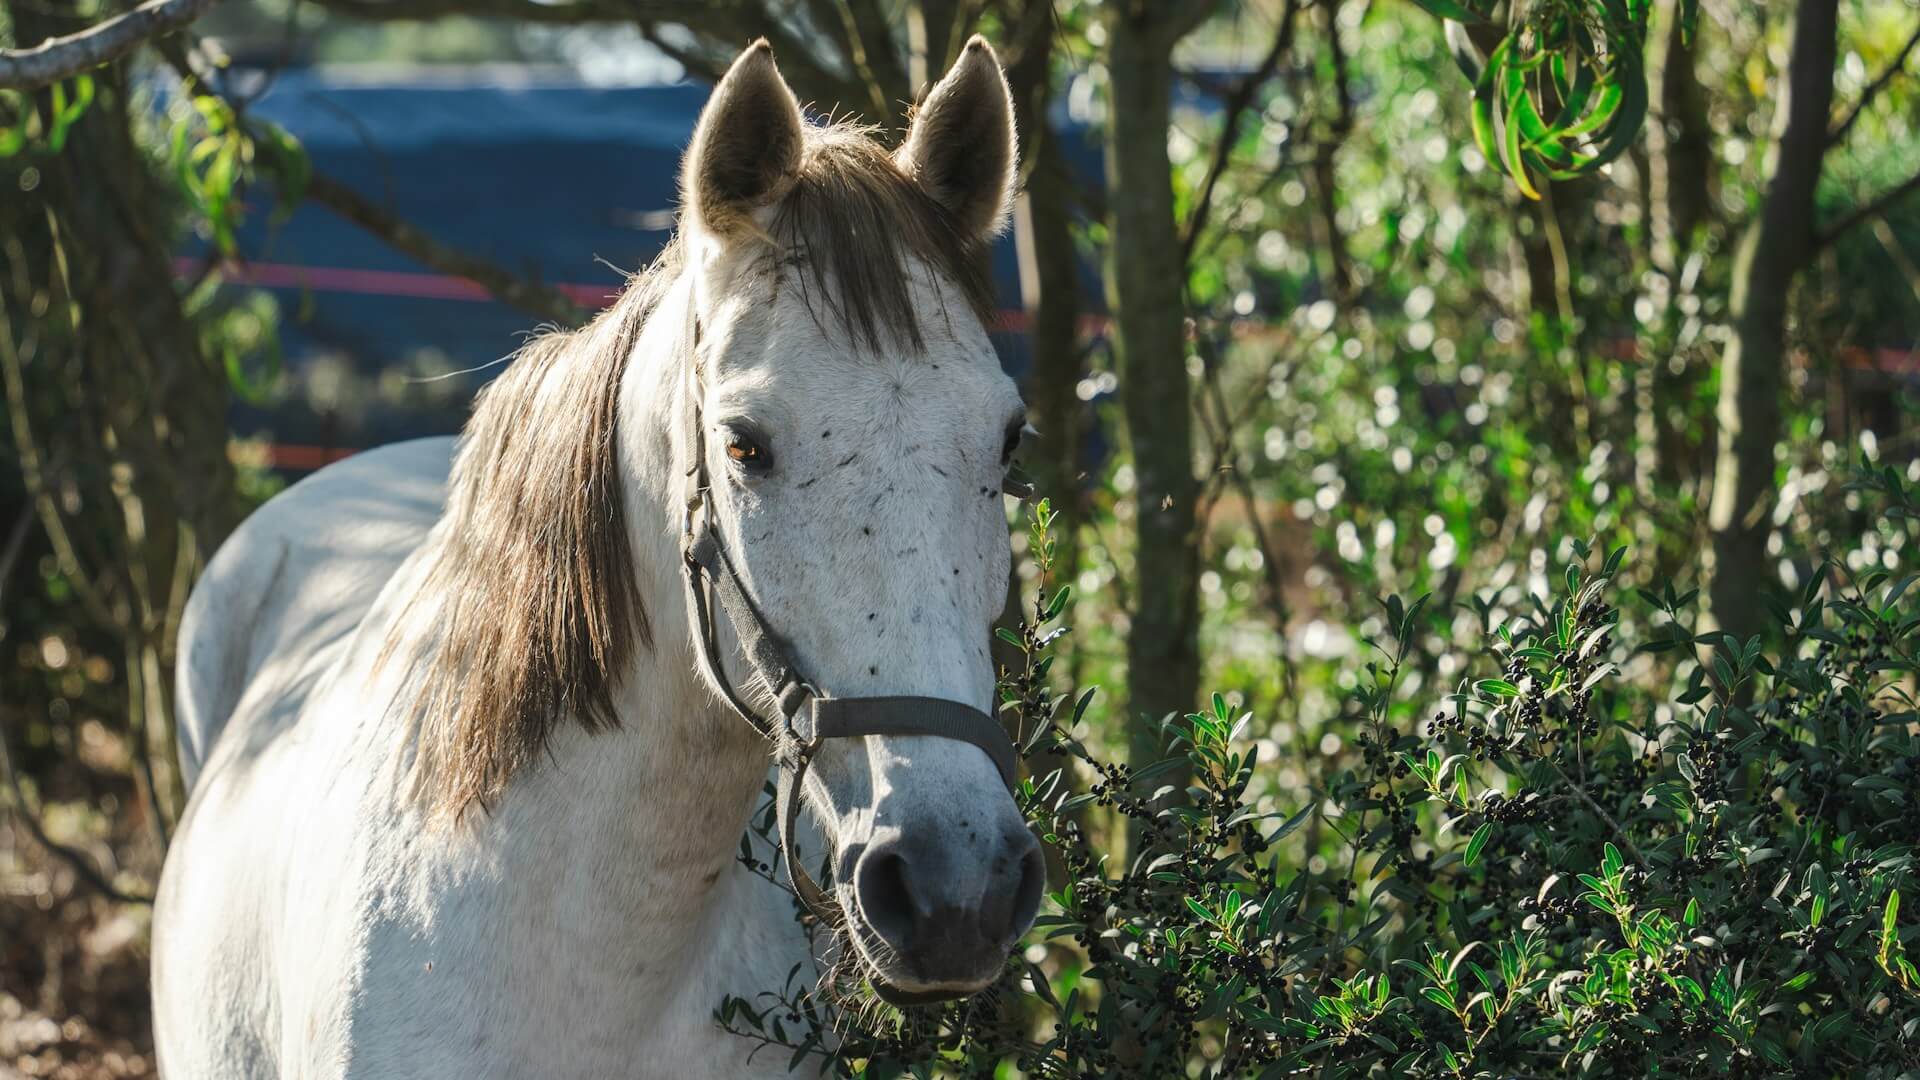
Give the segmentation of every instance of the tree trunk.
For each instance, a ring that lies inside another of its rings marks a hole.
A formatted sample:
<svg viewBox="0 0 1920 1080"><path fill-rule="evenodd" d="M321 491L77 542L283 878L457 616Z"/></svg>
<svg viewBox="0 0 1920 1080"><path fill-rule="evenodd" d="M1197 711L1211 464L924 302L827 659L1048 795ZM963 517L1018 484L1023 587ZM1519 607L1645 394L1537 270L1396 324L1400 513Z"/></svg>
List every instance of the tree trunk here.
<svg viewBox="0 0 1920 1080"><path fill-rule="evenodd" d="M1074 180L1047 117L1052 94L1051 61L1056 28L1050 0L1035 0L1024 15L1039 22L1021 29L1022 48L1007 69L1026 170L1023 207L1017 212L1024 262L1030 261L1033 275L1031 296L1025 298L1031 361L1023 390L1037 436L1020 456L1040 497L1048 498L1063 515L1054 567L1057 582L1072 583L1078 571L1077 531L1086 524L1082 492L1080 451L1083 429L1078 388L1084 369L1079 329L1082 311L1080 278L1072 225L1075 209Z"/></svg>
<svg viewBox="0 0 1920 1080"><path fill-rule="evenodd" d="M1733 336L1724 354L1717 411L1719 438L1709 523L1712 534L1712 561L1709 569L1711 614L1722 629L1743 639L1762 632L1768 621L1763 597L1768 581L1766 545L1775 490L1775 447L1780 434L1786 360L1786 306L1791 285L1810 253L1815 191L1827 145L1836 53L1837 0L1803 0L1796 12L1791 59L1777 115L1772 170L1760 215L1741 239L1735 258L1731 302Z"/></svg>
<svg viewBox="0 0 1920 1080"><path fill-rule="evenodd" d="M1084 373L1079 331L1081 313L1079 273L1072 230L1072 180L1053 136L1042 132L1035 148L1037 159L1026 186L1038 291L1030 310L1029 344L1033 355L1025 392L1037 436L1029 454L1024 455L1038 492L1066 515L1054 566L1061 582L1071 582L1078 573L1076 533L1086 522L1080 453L1083 430L1078 386Z"/></svg>
<svg viewBox="0 0 1920 1080"><path fill-rule="evenodd" d="M1128 640L1132 759L1137 763L1157 759L1163 747L1158 721L1193 708L1198 689L1197 610L1198 538L1194 520L1199 487L1194 471L1183 295L1185 271L1174 207L1167 139L1170 122L1171 48L1179 33L1170 5L1110 4L1108 17L1110 92L1106 153L1110 237L1106 277L1123 405L1134 467L1135 599Z"/></svg>
<svg viewBox="0 0 1920 1080"><path fill-rule="evenodd" d="M1684 267L1697 246L1697 232L1711 217L1712 144L1704 91L1695 69L1696 43L1685 42L1679 0L1656 0L1653 21L1655 29L1647 48L1648 91L1662 112L1646 124L1646 209L1649 226L1648 262L1664 282L1663 313L1636 379L1638 468L1641 497L1650 502L1671 498L1696 481L1700 433L1679 420L1702 372L1672 363L1684 317L1681 304Z"/></svg>

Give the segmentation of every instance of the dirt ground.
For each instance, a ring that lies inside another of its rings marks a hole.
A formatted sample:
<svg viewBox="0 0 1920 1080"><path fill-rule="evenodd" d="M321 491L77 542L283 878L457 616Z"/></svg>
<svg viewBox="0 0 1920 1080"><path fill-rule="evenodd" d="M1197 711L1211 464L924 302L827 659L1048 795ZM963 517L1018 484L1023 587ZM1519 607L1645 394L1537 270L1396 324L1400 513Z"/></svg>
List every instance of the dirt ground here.
<svg viewBox="0 0 1920 1080"><path fill-rule="evenodd" d="M80 1080L155 1076L147 980L149 907L115 903L94 893L70 868L41 849L19 822L0 808L0 1079L37 1078ZM111 857L111 852L97 849L92 853Z"/></svg>

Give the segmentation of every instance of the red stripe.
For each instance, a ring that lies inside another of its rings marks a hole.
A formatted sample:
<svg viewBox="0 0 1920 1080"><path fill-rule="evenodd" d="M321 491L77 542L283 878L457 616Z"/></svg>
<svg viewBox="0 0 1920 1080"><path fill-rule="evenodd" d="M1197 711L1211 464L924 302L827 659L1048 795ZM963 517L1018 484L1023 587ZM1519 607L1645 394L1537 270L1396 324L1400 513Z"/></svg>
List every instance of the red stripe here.
<svg viewBox="0 0 1920 1080"><path fill-rule="evenodd" d="M488 303L496 298L484 287L468 278L434 273L331 267L318 267L268 262L249 261L222 263L221 272L230 282L262 288L309 289L313 291ZM607 306L618 292L620 286L570 283L551 286L576 303L591 309ZM191 258L175 259L175 272L185 277L197 271L198 263Z"/></svg>
<svg viewBox="0 0 1920 1080"><path fill-rule="evenodd" d="M230 282L261 288L304 289L321 292L472 302L493 302L496 298L483 286L467 278L433 273L334 267L320 267L270 262L249 261L224 263L220 270ZM551 286L576 303L591 310L607 306L619 292L621 286L572 283L562 283ZM1018 309L999 310L989 329L996 332L1024 333L1031 323L1027 313ZM185 278L196 274L199 268L198 261L188 258L175 259L175 273ZM1094 334L1105 330L1106 318L1088 315L1081 320L1083 332Z"/></svg>

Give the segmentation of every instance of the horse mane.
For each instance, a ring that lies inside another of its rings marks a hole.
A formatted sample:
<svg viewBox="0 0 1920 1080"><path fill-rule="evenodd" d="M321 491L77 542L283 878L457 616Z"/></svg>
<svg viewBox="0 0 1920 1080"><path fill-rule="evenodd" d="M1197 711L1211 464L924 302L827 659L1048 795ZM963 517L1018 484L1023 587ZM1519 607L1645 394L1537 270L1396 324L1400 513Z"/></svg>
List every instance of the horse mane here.
<svg viewBox="0 0 1920 1080"><path fill-rule="evenodd" d="M497 802L514 776L537 761L560 725L576 721L591 733L619 727L614 694L639 649L652 647L652 628L636 580L616 438L619 386L640 333L685 268L685 251L677 235L609 308L579 330L550 330L526 342L500 376L480 391L456 452L440 536L416 599L441 596L407 712L415 726L414 788L434 819L457 820L469 807ZM983 245L966 236L955 217L903 174L865 126L841 122L809 127L802 168L763 236L767 266L795 265L808 309L824 333L833 327L876 352L895 342L923 346L909 262L921 261L949 282L983 322L993 307ZM402 650L398 620L381 659Z"/></svg>

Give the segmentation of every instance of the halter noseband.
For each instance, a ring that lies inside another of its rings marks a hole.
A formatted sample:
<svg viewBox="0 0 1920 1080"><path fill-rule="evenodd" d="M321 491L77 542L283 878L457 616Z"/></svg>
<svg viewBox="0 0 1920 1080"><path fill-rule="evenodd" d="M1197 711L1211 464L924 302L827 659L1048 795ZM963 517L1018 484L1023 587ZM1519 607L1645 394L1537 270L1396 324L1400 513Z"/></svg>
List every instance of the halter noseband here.
<svg viewBox="0 0 1920 1080"><path fill-rule="evenodd" d="M828 924L835 906L794 854L793 840L803 782L816 752L825 740L873 735L921 735L952 739L977 746L989 755L1010 790L1015 783L1016 750L999 722L980 710L953 700L915 696L827 697L800 673L788 649L744 587L718 532L711 525L707 493L710 483L704 454L698 320L691 319L692 358L689 444L694 455L682 529L683 563L699 647L728 707L772 743L779 768L776 796L781 854L796 894L815 917ZM715 615L716 604L726 615L754 672L778 704L778 721L762 716L736 689L723 666Z"/></svg>

